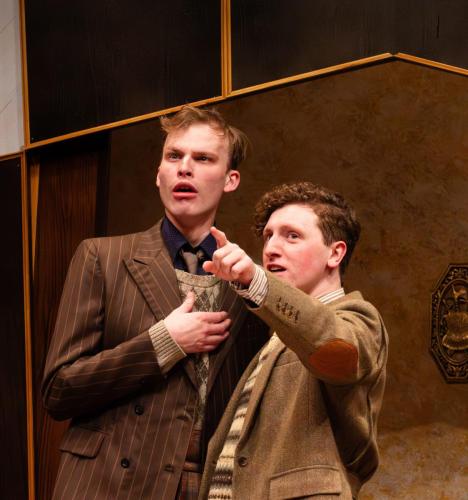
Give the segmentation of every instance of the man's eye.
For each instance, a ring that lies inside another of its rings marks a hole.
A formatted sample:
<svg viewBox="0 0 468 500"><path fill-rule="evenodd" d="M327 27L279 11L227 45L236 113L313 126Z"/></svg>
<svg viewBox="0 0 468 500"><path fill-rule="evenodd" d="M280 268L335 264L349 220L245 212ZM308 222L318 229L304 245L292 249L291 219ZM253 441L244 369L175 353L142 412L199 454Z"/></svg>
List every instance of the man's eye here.
<svg viewBox="0 0 468 500"><path fill-rule="evenodd" d="M290 239L294 239L292 240L299 238L299 235L297 233L292 232L288 233L288 235L289 240Z"/></svg>
<svg viewBox="0 0 468 500"><path fill-rule="evenodd" d="M175 152L170 152L168 153L167 154L167 158L171 160L176 159L180 158L179 157L179 154Z"/></svg>
<svg viewBox="0 0 468 500"><path fill-rule="evenodd" d="M211 159L207 156L205 155L201 155L197 157L197 160L202 162L206 162L210 160Z"/></svg>

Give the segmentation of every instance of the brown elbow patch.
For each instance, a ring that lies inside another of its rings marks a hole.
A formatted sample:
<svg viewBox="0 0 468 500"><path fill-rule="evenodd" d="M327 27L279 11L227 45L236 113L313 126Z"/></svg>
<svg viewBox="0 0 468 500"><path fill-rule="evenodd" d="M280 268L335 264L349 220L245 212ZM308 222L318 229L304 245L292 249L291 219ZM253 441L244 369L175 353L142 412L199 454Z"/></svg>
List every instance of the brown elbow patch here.
<svg viewBox="0 0 468 500"><path fill-rule="evenodd" d="M351 379L355 376L357 370L358 352L356 348L351 344L339 339L335 339L327 342L317 349L314 353L309 356L309 363L314 370L325 377L341 381L345 381Z"/></svg>

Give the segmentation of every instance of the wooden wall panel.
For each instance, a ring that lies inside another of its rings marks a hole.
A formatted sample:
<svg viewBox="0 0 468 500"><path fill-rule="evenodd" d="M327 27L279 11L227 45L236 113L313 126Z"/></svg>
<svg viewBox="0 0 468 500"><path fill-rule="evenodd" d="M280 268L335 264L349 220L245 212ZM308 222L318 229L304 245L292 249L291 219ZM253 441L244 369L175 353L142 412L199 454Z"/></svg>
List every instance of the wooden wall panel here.
<svg viewBox="0 0 468 500"><path fill-rule="evenodd" d="M0 253L0 274L1 278L0 295L1 346L0 353L0 434L1 449L0 470L0 498L20 500L28 498L27 476L27 426L25 372L25 325L24 316L22 230L21 161L19 157L0 161L0 207L2 234L2 243Z"/></svg>
<svg viewBox="0 0 468 500"><path fill-rule="evenodd" d="M316 0L309 2L294 0L287 2L280 0L232 0L232 82L235 90L383 53L404 53L468 69L468 3L464 0L383 0Z"/></svg>
<svg viewBox="0 0 468 500"><path fill-rule="evenodd" d="M182 104L221 94L220 0L207 0L195 3L191 0L149 1L111 0L68 2L25 0L30 124L31 142L36 141Z"/></svg>
<svg viewBox="0 0 468 500"><path fill-rule="evenodd" d="M455 66L468 69L468 2L464 0L399 0L398 5L397 43L399 52L405 53Z"/></svg>
<svg viewBox="0 0 468 500"><path fill-rule="evenodd" d="M309 2L298 0L285 1L281 0L232 0L232 35L233 89L238 89L273 80L371 56L394 50L395 0L316 0Z"/></svg>
<svg viewBox="0 0 468 500"><path fill-rule="evenodd" d="M51 495L59 460L59 443L68 422L55 422L44 412L40 392L40 388L47 351L53 330L59 302L69 262L77 246L82 239L101 233L104 225L101 207L105 207L105 195L101 189L105 182L107 159L107 136L94 136L85 140L69 142L57 146L44 149L34 159L34 163L39 164L40 174L37 231L36 235L35 280L33 290L33 340L35 404L35 423L37 498L47 500Z"/></svg>

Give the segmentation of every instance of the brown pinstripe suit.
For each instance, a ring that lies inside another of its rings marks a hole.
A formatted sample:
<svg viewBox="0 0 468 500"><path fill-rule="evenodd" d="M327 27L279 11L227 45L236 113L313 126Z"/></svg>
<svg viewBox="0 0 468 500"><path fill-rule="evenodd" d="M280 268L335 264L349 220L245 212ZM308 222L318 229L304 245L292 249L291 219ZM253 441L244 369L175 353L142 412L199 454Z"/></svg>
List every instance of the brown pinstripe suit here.
<svg viewBox="0 0 468 500"><path fill-rule="evenodd" d="M197 396L193 363L188 357L174 366L166 377L160 372L148 330L155 322L167 315L181 303L177 281L170 258L162 241L159 224L145 232L118 237L85 240L78 248L69 268L47 361L42 389L46 408L55 419L74 419L61 444L62 457L53 498L80 499L125 498L174 499L176 492L191 432ZM229 338L211 355L208 385L208 396L202 446L204 450L245 367L267 339L266 326L246 310L241 300L228 286L224 284L221 310L227 310L232 320Z"/></svg>

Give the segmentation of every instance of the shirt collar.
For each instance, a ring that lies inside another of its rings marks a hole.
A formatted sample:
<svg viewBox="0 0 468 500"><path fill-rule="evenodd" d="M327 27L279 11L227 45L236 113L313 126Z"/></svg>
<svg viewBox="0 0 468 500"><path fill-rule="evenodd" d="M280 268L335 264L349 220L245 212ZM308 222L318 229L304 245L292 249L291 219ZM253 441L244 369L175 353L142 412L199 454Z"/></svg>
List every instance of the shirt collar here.
<svg viewBox="0 0 468 500"><path fill-rule="evenodd" d="M338 289L320 296L321 297L317 297L318 300L325 304L332 302L345 295L344 289L342 287Z"/></svg>
<svg viewBox="0 0 468 500"><path fill-rule="evenodd" d="M185 237L174 225L167 217L164 217L161 228L162 236L172 261L174 263L178 257L181 247L185 245L191 246ZM215 238L210 233L196 248L201 248L209 259L211 259L213 254L217 247Z"/></svg>

